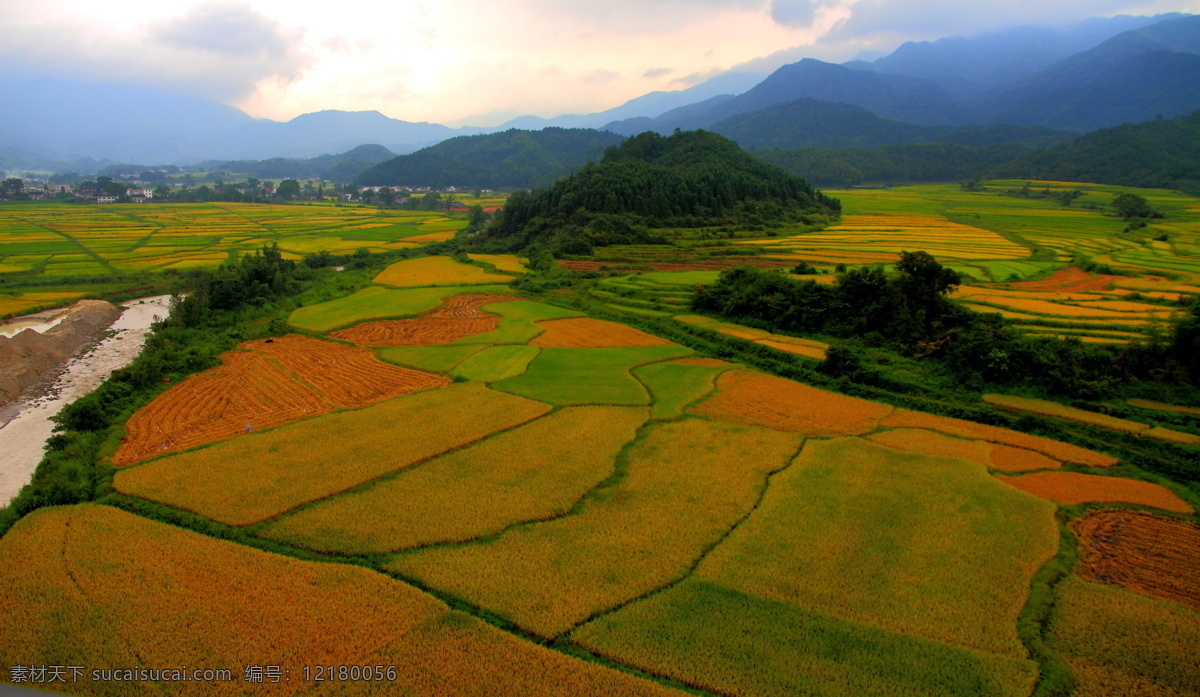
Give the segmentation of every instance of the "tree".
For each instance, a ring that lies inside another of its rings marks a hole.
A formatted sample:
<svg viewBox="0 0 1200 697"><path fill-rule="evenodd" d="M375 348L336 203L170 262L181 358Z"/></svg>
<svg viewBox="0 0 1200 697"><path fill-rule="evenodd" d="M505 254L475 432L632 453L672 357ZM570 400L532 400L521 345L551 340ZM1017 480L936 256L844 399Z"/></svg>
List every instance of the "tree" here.
<svg viewBox="0 0 1200 697"><path fill-rule="evenodd" d="M1114 195L1112 206L1117 215L1123 219L1157 217L1156 212L1149 204L1146 199L1138 195L1126 192Z"/></svg>
<svg viewBox="0 0 1200 697"><path fill-rule="evenodd" d="M276 191L277 196L285 200L292 200L299 194L301 189L298 181L294 179L286 179L281 181Z"/></svg>

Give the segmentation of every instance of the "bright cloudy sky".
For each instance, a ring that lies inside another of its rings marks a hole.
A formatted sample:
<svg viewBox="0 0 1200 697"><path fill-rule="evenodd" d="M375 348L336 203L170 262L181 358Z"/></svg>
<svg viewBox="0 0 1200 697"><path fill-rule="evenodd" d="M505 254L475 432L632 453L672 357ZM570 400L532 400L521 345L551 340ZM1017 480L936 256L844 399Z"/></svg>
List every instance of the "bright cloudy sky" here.
<svg viewBox="0 0 1200 697"><path fill-rule="evenodd" d="M890 51L906 40L926 40L954 34L968 35L1020 24L1054 24L1100 15L1200 12L1200 0L1010 0L1006 2L962 0L396 0L338 3L300 0L43 0L36 2L0 2L0 74L42 75L154 85L235 105L253 116L283 120L320 109L377 110L393 118L459 125L495 125L514 115L584 113L610 108L652 90L679 90L725 70L749 67L763 72L805 57L844 62L864 50Z"/></svg>

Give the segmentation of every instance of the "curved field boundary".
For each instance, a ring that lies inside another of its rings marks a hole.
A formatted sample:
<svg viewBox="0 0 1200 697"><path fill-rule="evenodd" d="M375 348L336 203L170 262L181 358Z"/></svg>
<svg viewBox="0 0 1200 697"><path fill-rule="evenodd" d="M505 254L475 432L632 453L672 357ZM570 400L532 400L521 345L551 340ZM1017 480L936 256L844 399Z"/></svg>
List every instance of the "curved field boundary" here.
<svg viewBox="0 0 1200 697"><path fill-rule="evenodd" d="M644 406L650 404L651 399L645 388L629 373L633 368L646 364L692 354L692 349L676 345L661 345L640 347L579 349L551 348L542 349L523 374L494 384L494 388L558 405L588 405Z"/></svg>
<svg viewBox="0 0 1200 697"><path fill-rule="evenodd" d="M628 450L626 472L617 484L594 491L572 516L510 529L493 540L452 548L437 548L404 554L387 563L385 567L500 613L528 630L545 637L556 636L594 615L627 602L686 576L693 564L755 505L768 475L788 465L802 441L797 435L697 419L687 419L653 426Z"/></svg>
<svg viewBox="0 0 1200 697"><path fill-rule="evenodd" d="M1160 411L1165 411L1195 415L1200 415L1200 407L1175 405L1142 399L1128 399L1127 403L1135 407L1145 409Z"/></svg>
<svg viewBox="0 0 1200 697"><path fill-rule="evenodd" d="M449 257L441 256L428 256L396 262L374 277L373 282L379 285L399 287L446 286L458 286L474 284L491 284L511 280L512 276L488 273L478 266L460 264ZM429 236L409 238L409 241L419 241Z"/></svg>
<svg viewBox="0 0 1200 697"><path fill-rule="evenodd" d="M977 440L967 440L924 429L896 429L883 431L865 437L872 442L907 452L932 456L958 458L980 463L990 468L1006 472L1021 472L1061 468L1061 463L1040 453L1031 450Z"/></svg>
<svg viewBox="0 0 1200 697"><path fill-rule="evenodd" d="M297 560L218 540L100 505L40 509L20 522L0 542L0 568L5 569L0 587L0 609L8 620L0 624L0 654L12 665L81 665L89 668L176 667L229 667L236 679L230 682L131 682L117 693L157 692L169 683L171 694L200 697L267 693L287 696L310 692L314 684L304 676L305 666L396 665L396 681L387 681L385 689L403 694L455 697L470 695L574 697L667 697L681 693L637 677L573 658L515 637L451 608L426 593L362 567ZM242 667L270 662L292 677L255 690L242 680ZM328 682L342 695L380 694L381 682Z"/></svg>
<svg viewBox="0 0 1200 697"><path fill-rule="evenodd" d="M273 517L300 505L315 501L541 416L551 409L548 405L489 390L475 382L395 398L360 410L335 413L219 443L207 448L176 455L118 471L112 486L123 493L164 503L232 526L248 525Z"/></svg>
<svg viewBox="0 0 1200 697"><path fill-rule="evenodd" d="M1076 572L1083 578L1120 587L1146 595L1182 604L1200 612L1200 525L1138 511L1122 510L1100 510L1091 512L1069 525L1081 541L1081 558Z"/></svg>
<svg viewBox="0 0 1200 697"><path fill-rule="evenodd" d="M1200 684L1200 663L1196 659L1195 647L1200 645L1200 613L1184 606L1069 576L1056 590L1057 600L1046 635L1049 646L1063 657L1077 681L1075 694L1087 697L1132 696L1157 697L1194 697Z"/></svg>
<svg viewBox="0 0 1200 697"><path fill-rule="evenodd" d="M296 335L289 335L263 341L244 342L239 349L222 355L223 365L190 377L154 399L128 419L124 440L111 459L118 466L133 464L154 456L183 450L345 408L357 408L406 394L449 384L448 378L382 363L368 350Z"/></svg>
<svg viewBox="0 0 1200 697"><path fill-rule="evenodd" d="M1194 445L1200 443L1200 436L1172 430L1075 408L1055 402L1007 395L985 394L984 401L1007 409L1066 419L1105 429L1119 431L1178 443Z"/></svg>
<svg viewBox="0 0 1200 697"><path fill-rule="evenodd" d="M652 400L651 416L655 419L671 419L682 415L686 407L707 396L715 387L715 377L725 370L733 368L731 364L715 359L697 358L653 363L634 369L631 373L650 393Z"/></svg>
<svg viewBox="0 0 1200 697"><path fill-rule="evenodd" d="M500 320L500 316L482 311L482 306L503 302L518 302L522 299L509 295L481 294L467 294L448 297L438 308L416 318L401 320L384 320L370 321L331 333L330 337L365 346L386 347L438 345L449 344L461 339L495 330Z"/></svg>
<svg viewBox="0 0 1200 697"><path fill-rule="evenodd" d="M699 315L678 315L673 318L683 323L714 331L718 333L753 342L781 351L822 361L826 358L826 353L829 348L828 344L814 340L776 334L742 325L722 321Z"/></svg>
<svg viewBox="0 0 1200 697"><path fill-rule="evenodd" d="M927 429L965 438L988 441L1039 452L1061 462L1100 467L1110 467L1118 462L1116 458L1073 445L1007 429L958 419L902 409L897 409L881 421L880 426L886 428L912 428Z"/></svg>
<svg viewBox="0 0 1200 697"><path fill-rule="evenodd" d="M717 377L717 389L711 397L688 409L692 413L716 419L819 437L866 434L876 429L884 418L894 410L891 406L830 392L785 379L748 370L731 370Z"/></svg>
<svg viewBox="0 0 1200 697"><path fill-rule="evenodd" d="M375 554L449 542L462 542L497 533L517 523L549 519L565 514L589 491L613 474L615 457L648 418L645 408L615 407L569 407L453 452L434 458L361 490L323 501L272 523L259 535L318 550Z"/></svg>
<svg viewBox="0 0 1200 697"><path fill-rule="evenodd" d="M674 345L669 341L662 338L619 323L585 317L538 321L538 324L544 331L529 343L530 346L540 348L613 348Z"/></svg>
<svg viewBox="0 0 1200 697"><path fill-rule="evenodd" d="M1110 503L1117 502L1148 506L1179 513L1191 514L1195 512L1190 505L1173 492L1161 485L1149 482L1099 475L1092 475L1073 472L1040 472L1018 476L995 475L998 479L1029 493L1065 505L1073 505L1092 502Z"/></svg>
<svg viewBox="0 0 1200 697"><path fill-rule="evenodd" d="M460 294L505 293L510 291L509 287L501 285L479 287L440 287L401 289L391 289L373 285L345 297L296 309L289 317L289 324L298 328L322 333L368 320L404 317L417 315L438 307L449 296Z"/></svg>

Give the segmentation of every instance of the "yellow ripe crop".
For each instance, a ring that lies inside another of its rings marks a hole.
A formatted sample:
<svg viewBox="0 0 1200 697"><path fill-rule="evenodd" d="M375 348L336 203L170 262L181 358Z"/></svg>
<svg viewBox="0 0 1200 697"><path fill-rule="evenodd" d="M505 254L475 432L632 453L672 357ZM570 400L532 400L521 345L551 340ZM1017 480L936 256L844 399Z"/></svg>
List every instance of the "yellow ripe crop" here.
<svg viewBox="0 0 1200 697"><path fill-rule="evenodd" d="M1039 452L1059 461L1099 467L1110 467L1118 462L1115 458L1069 444L985 424L901 409L897 409L881 421L881 426L887 428L923 428L961 437L988 441Z"/></svg>
<svg viewBox="0 0 1200 697"><path fill-rule="evenodd" d="M476 544L401 554L386 567L501 614L526 629L546 637L556 636L592 616L683 577L693 563L755 505L768 474L785 466L802 440L795 435L692 418L654 426L628 451L625 477L612 486L594 491L576 512L564 518L510 529L496 539Z"/></svg>
<svg viewBox="0 0 1200 697"><path fill-rule="evenodd" d="M497 533L516 523L563 515L588 491L612 474L615 456L649 417L645 408L612 407L576 407L564 409L478 443L431 460L362 491L327 500L271 525L262 535L321 550L379 553L435 543L466 540Z"/></svg>
<svg viewBox="0 0 1200 697"><path fill-rule="evenodd" d="M546 320L536 323L545 331L529 342L529 346L544 348L606 348L674 345L670 341L619 323L583 317Z"/></svg>
<svg viewBox="0 0 1200 697"><path fill-rule="evenodd" d="M86 671L75 689L102 694L142 694L170 687L170 693L190 697L257 694L290 695L311 692L315 686L303 669L333 665L335 676L321 685L343 695L404 694L439 695L558 695L667 697L678 693L649 682L534 645L451 609L428 594L362 567L301 561L214 539L101 505L41 509L24 519L0 541L0 609L7 621L0 623L0 658L6 667L18 665L81 665L87 668L229 668L231 682L94 683ZM338 681L339 666L396 666L396 681ZM280 682L246 683L244 667L277 665L284 671Z"/></svg>
<svg viewBox="0 0 1200 697"><path fill-rule="evenodd" d="M119 471L114 478L114 488L121 492L165 503L232 525L246 525L277 515L298 505L326 497L427 458L536 418L551 409L545 404L493 391L478 384L464 384L400 397L360 410L330 414L261 433L254 433L204 449L176 455Z"/></svg>
<svg viewBox="0 0 1200 697"><path fill-rule="evenodd" d="M734 370L723 373L718 379L716 393L690 410L694 413L722 420L805 434L811 436L857 435L873 431L892 410L890 406L841 395L773 376L747 370Z"/></svg>
<svg viewBox="0 0 1200 697"><path fill-rule="evenodd" d="M1059 536L1052 505L997 484L983 466L952 459L903 453L855 438L808 442L794 464L774 478L758 509L701 563L693 577L769 600L897 632L1023 659L1028 655L1016 632L1016 620L1026 600L1033 575L1056 551Z"/></svg>
<svg viewBox="0 0 1200 697"><path fill-rule="evenodd" d="M983 396L986 402L1005 408L1067 419L1107 429L1133 433L1153 438L1187 444L1200 444L1200 436L1170 430L1120 418L1067 406L1056 402L1006 395L988 394Z"/></svg>
<svg viewBox="0 0 1200 697"><path fill-rule="evenodd" d="M399 287L435 286L503 283L513 278L509 276L487 273L478 266L460 264L448 257L440 256L430 256L396 262L375 277L374 282L378 284ZM418 238L407 238L411 241L419 241Z"/></svg>
<svg viewBox="0 0 1200 697"><path fill-rule="evenodd" d="M1200 663L1196 659L1195 647L1200 645L1200 613L1185 606L1146 597L1116 588L1069 577L1056 588L1057 599L1046 639L1051 649L1063 655L1079 683L1074 694L1084 697L1111 697L1115 695L1136 695L1150 697L1185 697L1196 694L1196 686L1200 684Z"/></svg>
<svg viewBox="0 0 1200 697"><path fill-rule="evenodd" d="M897 429L876 433L866 438L872 442L895 449L918 454L940 457L959 458L990 466L993 445L984 441L970 440L948 436L932 431L920 429Z"/></svg>
<svg viewBox="0 0 1200 697"><path fill-rule="evenodd" d="M1115 477L1068 472L1041 472L1019 476L995 475L1000 479L1022 490L1061 504L1072 505L1089 502L1122 502L1156 507L1165 510L1189 514L1194 513L1194 509L1176 494L1165 487L1154 483Z"/></svg>
<svg viewBox="0 0 1200 697"><path fill-rule="evenodd" d="M525 264L529 260L513 255L475 254L468 254L469 258L475 261L480 261L492 265L498 270L512 273L523 274L529 271Z"/></svg>

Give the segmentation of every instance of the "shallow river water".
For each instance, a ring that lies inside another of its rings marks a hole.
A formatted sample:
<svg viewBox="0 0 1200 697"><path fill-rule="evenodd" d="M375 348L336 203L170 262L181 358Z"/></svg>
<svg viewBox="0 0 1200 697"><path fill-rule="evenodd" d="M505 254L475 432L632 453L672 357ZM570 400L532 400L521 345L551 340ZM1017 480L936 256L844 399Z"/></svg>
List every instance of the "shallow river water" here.
<svg viewBox="0 0 1200 697"><path fill-rule="evenodd" d="M140 352L151 324L169 315L170 297L163 295L123 303L124 311L109 329L116 332L101 341L89 352L72 358L49 389L43 389L0 413L0 506L6 505L30 479L43 454L44 444L52 433L54 424L50 419L66 404L92 391L115 370L129 364Z"/></svg>

